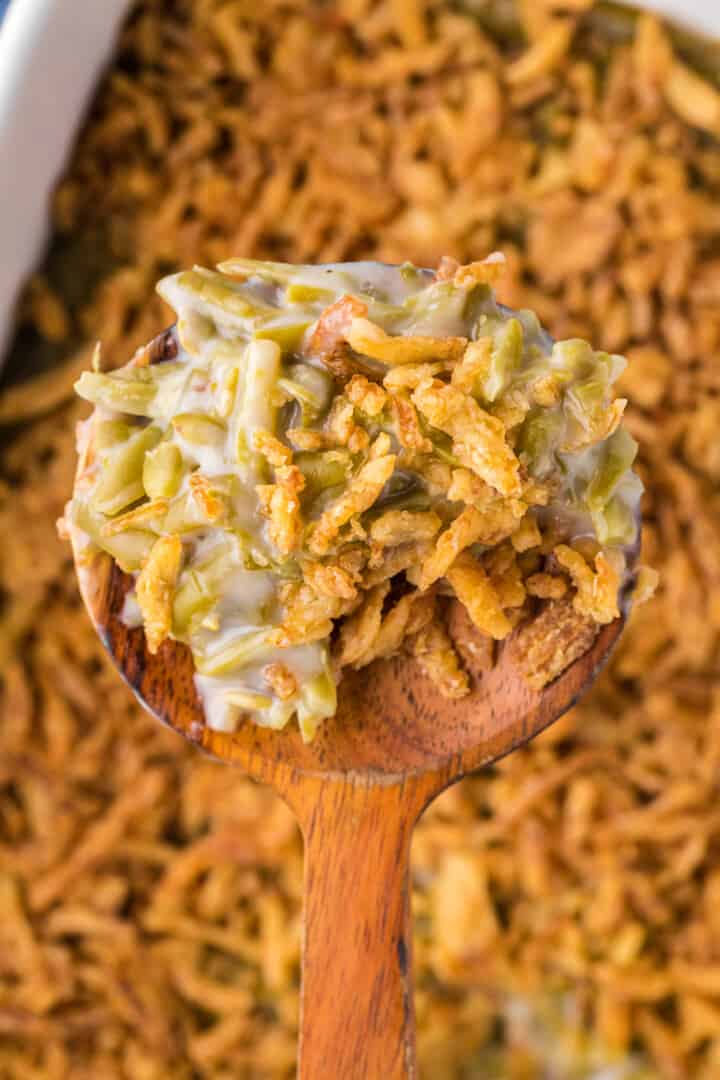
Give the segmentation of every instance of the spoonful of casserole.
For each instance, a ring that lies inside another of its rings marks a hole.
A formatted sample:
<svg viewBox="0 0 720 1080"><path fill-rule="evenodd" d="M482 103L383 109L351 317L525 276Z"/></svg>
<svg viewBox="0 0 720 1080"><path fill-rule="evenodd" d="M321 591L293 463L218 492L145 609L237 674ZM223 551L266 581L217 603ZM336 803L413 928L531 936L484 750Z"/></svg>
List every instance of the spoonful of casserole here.
<svg viewBox="0 0 720 1080"><path fill-rule="evenodd" d="M211 752L275 786L296 811L306 838L306 919L300 1076L415 1076L406 892L407 860L412 827L427 803L447 784L527 740L567 709L594 678L622 629L636 575L641 485L632 468L637 445L621 424L625 402L612 389L625 362L580 340L553 342L531 311L512 311L497 303L493 288L504 262L495 255L466 267L444 258L437 271L365 262L303 267L233 258L215 271L197 268L164 279L158 289L177 314L177 323L117 370L85 372L76 390L96 407L79 431L79 468L66 518L84 599L99 632L124 676L150 711Z"/></svg>
<svg viewBox="0 0 720 1080"><path fill-rule="evenodd" d="M196 670L195 685L211 729L230 732L246 719L277 730L296 720L306 741L336 709L337 684L345 668L359 669L403 650L450 699L470 693L468 677L443 617L448 597L458 598L490 664L494 645L522 624L514 643L519 668L536 688L550 681L588 648L599 627L619 616L618 598L637 531L638 478L630 471L637 448L620 424L625 403L612 395L623 361L578 341L552 342L529 311L511 312L496 304L491 287L503 261L493 258L464 268L445 260L439 272L367 263L296 267L234 259L215 272L197 269L163 280L159 292L177 310L178 325L116 372L86 372L76 389L97 407L81 435L82 463L68 517L85 557L99 547L135 579L123 613L128 624L142 624L151 654L168 638L190 645ZM562 630L562 642L538 637L537 620Z"/></svg>

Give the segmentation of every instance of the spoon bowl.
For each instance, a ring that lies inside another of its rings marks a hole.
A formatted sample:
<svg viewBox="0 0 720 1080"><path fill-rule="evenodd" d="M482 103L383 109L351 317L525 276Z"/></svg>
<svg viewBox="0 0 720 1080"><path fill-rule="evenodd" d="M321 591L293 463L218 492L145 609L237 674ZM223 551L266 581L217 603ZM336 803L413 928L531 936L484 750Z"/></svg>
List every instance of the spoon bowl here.
<svg viewBox="0 0 720 1080"><path fill-rule="evenodd" d="M247 721L231 734L206 727L203 707L194 685L194 662L188 646L167 640L153 656L146 649L143 629L129 627L122 619L123 605L133 580L102 552L90 564L78 568L83 598L97 631L120 672L143 706L166 724L216 758L240 766L250 777L268 782L283 771L314 778L368 775L383 783L423 777L431 794L522 745L569 709L590 686L605 662L624 625L621 617L599 631L592 648L543 690L532 690L512 660L512 638L499 645L492 670L483 670L472 650L459 645L473 687L469 696L448 701L414 663L401 656L374 663L370 669L346 672L340 684L337 714L325 721L311 743L304 743L295 724L278 732ZM449 625L463 616L459 603L450 602Z"/></svg>

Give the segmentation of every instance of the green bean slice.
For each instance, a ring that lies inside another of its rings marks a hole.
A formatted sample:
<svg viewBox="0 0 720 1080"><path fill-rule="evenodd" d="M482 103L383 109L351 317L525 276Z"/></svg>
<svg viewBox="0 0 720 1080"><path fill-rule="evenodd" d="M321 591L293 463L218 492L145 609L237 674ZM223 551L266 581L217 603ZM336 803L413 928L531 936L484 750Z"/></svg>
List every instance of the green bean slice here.
<svg viewBox="0 0 720 1080"><path fill-rule="evenodd" d="M166 442L160 444L145 455L142 474L142 483L146 493L151 499L164 498L171 498L175 496L180 486L183 473L183 461L181 453L178 447L172 443Z"/></svg>
<svg viewBox="0 0 720 1080"><path fill-rule="evenodd" d="M617 429L603 447L602 459L596 466L594 474L588 486L586 494L586 502L591 511L599 511L609 502L619 482L632 466L638 451L638 444L625 428Z"/></svg>
<svg viewBox="0 0 720 1080"><path fill-rule="evenodd" d="M202 413L180 413L171 418L172 428L187 442L193 445L220 447L224 444L226 436L226 426L219 418L215 418Z"/></svg>
<svg viewBox="0 0 720 1080"><path fill-rule="evenodd" d="M134 433L125 443L103 455L100 475L89 499L93 509L107 516L114 516L145 495L143 484L143 465L146 454L158 444L162 436L162 430L157 425L150 425Z"/></svg>
<svg viewBox="0 0 720 1080"><path fill-rule="evenodd" d="M268 647L272 631L268 628L263 630L242 632L228 643L212 653L195 652L196 668L201 675L220 676L245 666L252 661L259 658Z"/></svg>
<svg viewBox="0 0 720 1080"><path fill-rule="evenodd" d="M495 335L494 345L491 354L488 374L482 382L482 395L488 402L495 402L507 388L522 359L524 339L522 323L516 318L511 318L501 327Z"/></svg>

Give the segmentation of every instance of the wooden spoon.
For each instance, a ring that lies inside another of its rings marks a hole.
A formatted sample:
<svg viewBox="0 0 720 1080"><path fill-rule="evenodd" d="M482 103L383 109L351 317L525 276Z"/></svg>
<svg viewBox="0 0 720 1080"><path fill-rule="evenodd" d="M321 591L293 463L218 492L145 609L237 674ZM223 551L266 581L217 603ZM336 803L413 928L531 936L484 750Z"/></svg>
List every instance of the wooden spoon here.
<svg viewBox="0 0 720 1080"><path fill-rule="evenodd" d="M415 664L398 657L343 676L337 715L325 723L311 745L305 745L293 724L280 733L246 723L234 735L208 730L193 681L194 665L189 648L167 640L155 656L147 652L143 629L129 629L120 617L131 580L102 552L88 563L77 536L72 537L81 593L97 631L124 679L151 713L215 757L241 767L250 777L271 785L297 815L305 841L305 902L298 1076L303 1080L396 1080L417 1077L409 909L409 855L413 827L428 804L449 785L527 742L572 706L594 681L623 629L628 606L626 590L622 606L624 614L599 632L591 649L541 692L531 690L513 664L507 643L500 647L494 669L481 672L470 649L463 654L474 687L470 695L454 702L443 698ZM449 618L459 617L457 604Z"/></svg>

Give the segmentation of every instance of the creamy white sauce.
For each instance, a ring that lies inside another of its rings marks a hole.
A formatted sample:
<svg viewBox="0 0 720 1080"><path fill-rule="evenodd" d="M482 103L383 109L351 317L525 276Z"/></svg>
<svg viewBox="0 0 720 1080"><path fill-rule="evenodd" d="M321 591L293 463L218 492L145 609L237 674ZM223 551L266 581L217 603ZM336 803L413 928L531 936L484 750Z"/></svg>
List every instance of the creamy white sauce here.
<svg viewBox="0 0 720 1080"><path fill-rule="evenodd" d="M134 629L143 625L143 619L141 610L134 590L129 590L125 596L122 609L120 615L120 620L124 625L130 629Z"/></svg>
<svg viewBox="0 0 720 1080"><path fill-rule="evenodd" d="M257 571L248 571L240 569L234 571L223 579L221 597L217 609L221 619L222 626L231 625L232 621L238 618L246 620L249 625L267 625L266 608L276 597L277 581L274 574Z"/></svg>

